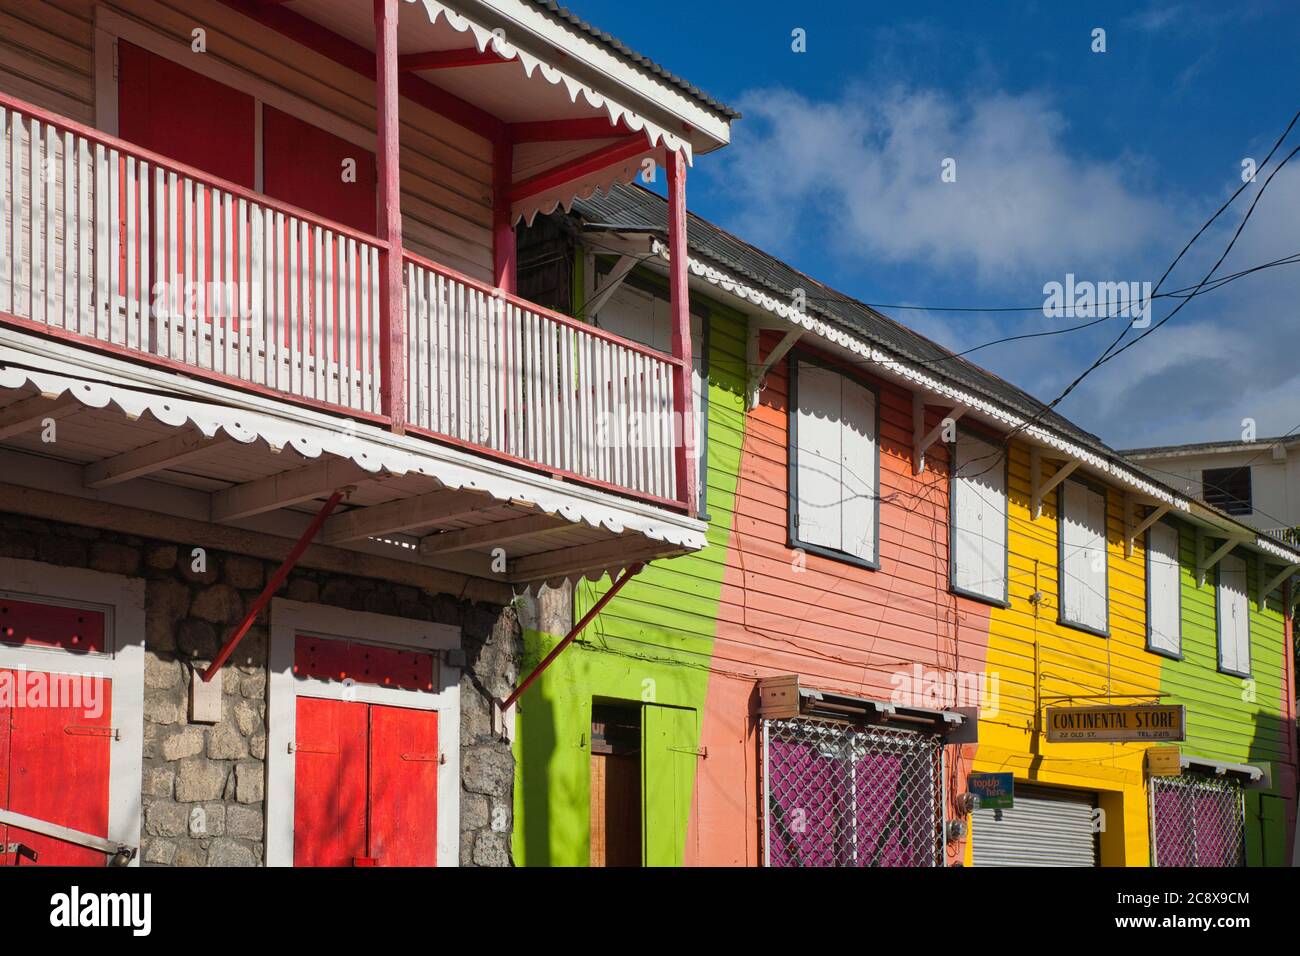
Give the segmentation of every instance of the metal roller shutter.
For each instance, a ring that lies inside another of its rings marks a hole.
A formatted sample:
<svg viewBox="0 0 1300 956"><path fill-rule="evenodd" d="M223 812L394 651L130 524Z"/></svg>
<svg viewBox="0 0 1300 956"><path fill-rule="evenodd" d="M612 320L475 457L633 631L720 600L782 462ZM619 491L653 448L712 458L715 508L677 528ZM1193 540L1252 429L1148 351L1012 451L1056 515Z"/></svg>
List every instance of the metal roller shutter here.
<svg viewBox="0 0 1300 956"><path fill-rule="evenodd" d="M1016 783L1013 808L1001 811L1001 819L997 819L998 811L990 809L976 810L973 816L972 840L973 864L977 866L1099 866L1097 838L1093 828L1093 813L1096 806L1096 795L1025 787Z"/></svg>

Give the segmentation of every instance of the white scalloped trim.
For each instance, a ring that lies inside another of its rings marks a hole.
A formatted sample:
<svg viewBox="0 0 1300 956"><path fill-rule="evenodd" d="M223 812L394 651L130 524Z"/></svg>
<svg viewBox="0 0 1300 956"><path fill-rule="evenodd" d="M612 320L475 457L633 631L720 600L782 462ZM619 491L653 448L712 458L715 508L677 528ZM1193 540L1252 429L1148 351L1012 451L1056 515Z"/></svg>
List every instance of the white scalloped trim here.
<svg viewBox="0 0 1300 956"><path fill-rule="evenodd" d="M530 227L536 216L549 214L561 207L567 214L577 199L587 199L599 192L607 194L615 184L627 184L633 182L641 171L641 162L655 150L647 147L647 151L621 163L609 166L578 182L572 182L532 196L512 206L512 216L515 223L522 217Z"/></svg>
<svg viewBox="0 0 1300 956"><path fill-rule="evenodd" d="M89 408L103 409L114 406L131 420L148 414L169 427L193 427L209 438L220 432L241 443L264 442L274 453L290 448L309 460L328 454L350 460L371 473L426 475L443 488L481 491L502 502L522 499L546 513L618 534L630 532L686 550L699 550L706 546L705 526L694 518L668 522L647 514L652 506L624 505L617 497L578 486L516 473L504 465L423 439L393 436L371 425L339 420L341 427L329 427L251 409L141 391L143 384L91 367L84 367L9 347L0 347L0 389L20 389L30 384L50 399L68 393ZM595 581L607 571L620 569L631 562L614 563L585 575ZM10 363L34 364L33 358L51 370L33 371ZM72 376L96 377L106 381L86 382Z"/></svg>

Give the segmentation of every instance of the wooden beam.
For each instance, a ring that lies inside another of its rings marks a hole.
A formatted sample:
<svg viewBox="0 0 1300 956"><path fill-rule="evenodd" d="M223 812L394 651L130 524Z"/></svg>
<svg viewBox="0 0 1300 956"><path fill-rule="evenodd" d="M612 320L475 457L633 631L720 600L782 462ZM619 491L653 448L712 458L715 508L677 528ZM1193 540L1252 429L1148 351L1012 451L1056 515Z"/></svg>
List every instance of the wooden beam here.
<svg viewBox="0 0 1300 956"><path fill-rule="evenodd" d="M472 46L470 47L402 55L398 59L399 69L404 72L424 71L507 63L512 61L515 57L504 57L496 52L494 40L483 52Z"/></svg>
<svg viewBox="0 0 1300 956"><path fill-rule="evenodd" d="M638 547L633 544L634 538L622 537L604 543L581 545L519 558L508 564L508 577L514 583L529 583L588 571L616 564L626 564L660 555L666 550L672 554L672 546L662 542Z"/></svg>
<svg viewBox="0 0 1300 956"><path fill-rule="evenodd" d="M325 524L320 536L322 542L332 544L423 528L449 521L461 519L493 505L495 500L483 493L446 490L352 510L332 516Z"/></svg>
<svg viewBox="0 0 1300 956"><path fill-rule="evenodd" d="M681 423L681 442L675 449L676 499L685 505L689 517L696 517L699 507L697 461L695 439L694 390L692 386L693 365L688 274L688 216L686 196L686 170L685 159L681 152L673 151L667 155L669 270L670 303L672 319L672 354L680 361L672 368L674 419Z"/></svg>
<svg viewBox="0 0 1300 956"><path fill-rule="evenodd" d="M211 494L211 521L223 523L245 518L323 497L340 488L366 481L377 481L387 477L384 473L369 472L351 460L328 456L323 459L301 468L250 481Z"/></svg>
<svg viewBox="0 0 1300 956"><path fill-rule="evenodd" d="M496 287L512 294L517 291L517 243L510 195L513 176L514 145L507 138L502 137L493 143L493 190L492 229L494 270L493 279Z"/></svg>
<svg viewBox="0 0 1300 956"><path fill-rule="evenodd" d="M446 531L421 538L419 550L423 555L442 555L464 550L500 546L513 541L540 536L574 527L574 523L564 518L545 514L537 514L461 529Z"/></svg>
<svg viewBox="0 0 1300 956"><path fill-rule="evenodd" d="M626 277L638 262L637 257L630 255L621 255L610 272L585 305L583 310L585 318L589 321L598 314L600 310L618 289Z"/></svg>
<svg viewBox="0 0 1300 956"><path fill-rule="evenodd" d="M622 122L615 126L602 117L572 119L532 121L509 124L509 138L514 144L540 142L563 142L587 139L601 139L625 136L633 131Z"/></svg>
<svg viewBox="0 0 1300 956"><path fill-rule="evenodd" d="M1202 549L1198 547L1198 575L1202 585L1209 571L1213 569L1219 561L1237 546L1254 540L1254 535L1229 535L1218 548L1202 561L1201 559Z"/></svg>
<svg viewBox="0 0 1300 956"><path fill-rule="evenodd" d="M1052 477L1044 483L1041 479L1041 453L1035 448L1030 453L1031 463L1031 520L1035 520L1040 516L1042 502L1046 496L1077 469L1082 462L1076 459L1065 461L1057 470Z"/></svg>
<svg viewBox="0 0 1300 956"><path fill-rule="evenodd" d="M1136 538L1140 536L1164 516L1170 509L1170 505L1162 503L1149 512L1143 520L1126 532L1126 554L1131 556ZM1131 510L1135 503L1126 495L1126 525L1131 519Z"/></svg>
<svg viewBox="0 0 1300 956"><path fill-rule="evenodd" d="M199 431L189 430L145 446L88 464L84 467L82 480L85 487L99 489L176 467L229 445L233 440L223 432L209 438Z"/></svg>
<svg viewBox="0 0 1300 956"><path fill-rule="evenodd" d="M757 406L763 381L777 362L784 358L802 335L804 330L800 328L795 328L786 332L779 342L771 349L763 361L752 368L747 384L746 397L747 408L751 410ZM759 329L752 329L750 334L756 338L760 335Z"/></svg>
<svg viewBox="0 0 1300 956"><path fill-rule="evenodd" d="M1298 571L1300 571L1300 564L1292 564L1284 567L1284 569L1268 581L1261 589L1261 602L1265 600L1269 594L1285 580ZM1295 590L1300 591L1300 587Z"/></svg>
<svg viewBox="0 0 1300 956"><path fill-rule="evenodd" d="M953 406L930 432L922 436L920 431L924 428L925 414L925 402L920 392L913 392L913 422L914 428L913 473L919 475L925 471L925 452L940 436L950 423L955 423L969 410L969 406L964 404Z"/></svg>
<svg viewBox="0 0 1300 956"><path fill-rule="evenodd" d="M378 324L381 373L381 407L394 433L404 433L406 424L406 351L407 343L403 277L403 243L400 179L398 48L397 32L400 0L374 0L375 58L377 124L378 238L389 244L381 251L379 270L379 319Z"/></svg>
<svg viewBox="0 0 1300 956"><path fill-rule="evenodd" d="M579 157L557 165L515 184L511 192L512 203L562 185L613 164L654 149L642 134L634 134Z"/></svg>
<svg viewBox="0 0 1300 956"><path fill-rule="evenodd" d="M0 441L41 425L46 419L58 420L87 407L72 395L65 393L54 399L42 395L38 395L18 401L0 410Z"/></svg>

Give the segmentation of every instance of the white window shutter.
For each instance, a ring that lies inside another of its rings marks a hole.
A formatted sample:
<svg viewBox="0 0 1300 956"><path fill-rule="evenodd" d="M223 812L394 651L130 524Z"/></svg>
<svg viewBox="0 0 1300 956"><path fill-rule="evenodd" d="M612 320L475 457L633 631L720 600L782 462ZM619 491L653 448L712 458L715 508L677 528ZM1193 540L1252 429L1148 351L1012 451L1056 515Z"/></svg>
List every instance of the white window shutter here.
<svg viewBox="0 0 1300 956"><path fill-rule="evenodd" d="M1006 497L1005 470L998 448L992 443L968 432L959 432L956 445L955 473L952 484L953 504L953 582L959 590L996 600L1004 599L1006 591Z"/></svg>
<svg viewBox="0 0 1300 956"><path fill-rule="evenodd" d="M1149 645L1151 649L1171 654L1179 654L1181 646L1179 540L1178 528L1159 520L1150 528L1147 558L1148 582Z"/></svg>
<svg viewBox="0 0 1300 956"><path fill-rule="evenodd" d="M838 373L806 362L799 362L797 368L796 452L797 510L797 537L802 543L842 550L841 435L840 423L842 399Z"/></svg>
<svg viewBox="0 0 1300 956"><path fill-rule="evenodd" d="M1066 622L1105 632L1107 626L1107 574L1105 495L1080 482L1068 478L1061 486L1062 507L1059 522L1063 556L1060 587L1062 611Z"/></svg>
<svg viewBox="0 0 1300 956"><path fill-rule="evenodd" d="M1234 555L1228 555L1221 560L1218 567L1218 607L1219 629L1218 637L1220 666L1223 670L1243 674L1250 672L1249 603L1247 592L1247 573L1245 561Z"/></svg>
<svg viewBox="0 0 1300 956"><path fill-rule="evenodd" d="M876 472L875 395L867 388L841 375L842 404L840 461L843 504L841 511L841 547L849 554L866 561L875 561Z"/></svg>

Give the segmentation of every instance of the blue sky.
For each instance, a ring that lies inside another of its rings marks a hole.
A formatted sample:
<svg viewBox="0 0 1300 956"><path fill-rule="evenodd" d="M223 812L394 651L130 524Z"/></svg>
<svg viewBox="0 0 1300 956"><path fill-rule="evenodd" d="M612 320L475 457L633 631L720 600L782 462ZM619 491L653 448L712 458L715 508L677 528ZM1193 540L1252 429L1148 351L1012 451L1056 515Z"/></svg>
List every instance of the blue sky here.
<svg viewBox="0 0 1300 956"><path fill-rule="evenodd" d="M869 302L961 306L1038 306L1050 281L1155 281L1197 227L1241 184L1241 161L1262 159L1300 105L1300 7L1293 1L1222 3L818 3L805 8L759 0L698 0L685 18L677 5L575 0L576 12L744 113L726 150L699 159L687 185L690 208L847 293ZM1167 325L1093 374L1059 408L1116 447L1238 437L1248 417L1263 437L1300 427L1300 264L1255 274L1186 305ZM970 357L1044 399L1052 398L1119 333L1123 318L1089 330L984 349ZM1299 155L1273 181L1219 275L1300 251L1300 160ZM1000 337L1079 324L1035 314L959 315L883 310L952 348L965 349ZM1219 255L1272 167L1300 142L1299 125L1264 172L1204 236L1163 288L1195 284ZM807 53L791 51L793 29L806 30ZM956 160L956 182L941 182L941 163ZM1106 30L1106 52L1092 52L1093 29ZM1162 299L1151 314L1158 321L1175 303Z"/></svg>

